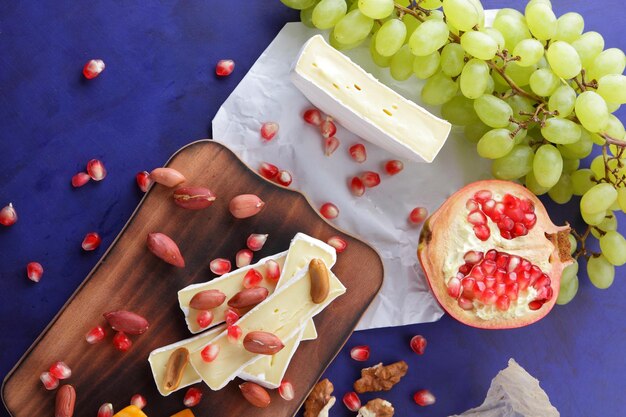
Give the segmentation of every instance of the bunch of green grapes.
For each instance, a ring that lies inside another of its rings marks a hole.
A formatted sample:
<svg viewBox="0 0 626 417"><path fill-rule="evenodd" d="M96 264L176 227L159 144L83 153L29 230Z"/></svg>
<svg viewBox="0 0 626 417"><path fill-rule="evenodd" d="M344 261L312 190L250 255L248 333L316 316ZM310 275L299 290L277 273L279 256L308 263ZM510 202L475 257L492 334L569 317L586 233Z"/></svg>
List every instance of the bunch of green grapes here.
<svg viewBox="0 0 626 417"><path fill-rule="evenodd" d="M604 38L595 31L584 32L584 18L576 13L567 13L557 18L549 0L529 0L524 13L511 9L500 9L491 27L486 27L483 8L479 0L280 0L288 6L301 10L301 21L308 26L330 30L330 43L338 49L349 49L368 41L373 62L382 67L388 67L392 77L401 81L413 76L426 81L420 94L424 103L441 107L442 116L454 124L464 126L466 139L476 143L478 155L493 160L492 173L496 178L521 182L536 195L548 194L556 203L565 204L575 195L582 196L579 209L589 229L571 237L572 255L587 257L587 274L595 286L606 289L613 281L616 267L626 263L626 239L617 232L617 219L614 212L626 211L626 133L623 124L613 114L626 100L626 55L617 48L604 49ZM578 288L578 263L565 269L558 303L565 304L573 298ZM594 159L589 169L580 169L580 160L590 155L595 145L602 146L602 154ZM584 246L589 235L598 239L601 253L594 253Z"/></svg>

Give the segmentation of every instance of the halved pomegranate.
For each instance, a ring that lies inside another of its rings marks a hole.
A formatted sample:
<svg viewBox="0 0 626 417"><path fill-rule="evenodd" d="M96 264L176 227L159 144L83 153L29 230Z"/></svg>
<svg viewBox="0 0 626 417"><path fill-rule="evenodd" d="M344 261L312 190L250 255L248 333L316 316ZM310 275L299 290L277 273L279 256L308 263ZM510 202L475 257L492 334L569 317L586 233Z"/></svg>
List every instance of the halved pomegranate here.
<svg viewBox="0 0 626 417"><path fill-rule="evenodd" d="M452 317L470 326L489 329L498 329L522 327L540 320L551 310L557 300L562 270L572 262L569 249L569 226L556 227L551 221L542 203L527 189L513 182L493 180L471 183L455 193L425 222L420 238L418 256L430 286L437 300Z"/></svg>

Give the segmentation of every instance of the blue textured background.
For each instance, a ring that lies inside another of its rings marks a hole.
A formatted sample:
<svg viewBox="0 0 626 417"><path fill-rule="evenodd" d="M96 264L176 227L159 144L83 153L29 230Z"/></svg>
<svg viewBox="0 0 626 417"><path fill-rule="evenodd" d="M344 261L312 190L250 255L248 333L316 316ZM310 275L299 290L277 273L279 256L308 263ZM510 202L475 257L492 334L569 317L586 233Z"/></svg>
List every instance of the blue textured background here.
<svg viewBox="0 0 626 417"><path fill-rule="evenodd" d="M0 376L5 376L90 270L129 217L141 196L134 183L135 172L159 166L177 149L195 139L210 137L209 124L216 110L286 21L297 20L297 14L274 0L234 2L224 0L144 2L135 0L94 2L59 0L22 1L4 0L0 3L0 205L13 201L21 219L13 228L0 228ZM626 327L624 323L626 287L622 268L611 290L596 290L583 275L579 295L566 307L558 307L540 323L518 330L490 332L468 328L445 317L437 323L367 331L355 334L327 372L340 399L357 376L360 366L349 358L349 348L360 343L372 346L372 358L367 364L407 359L411 372L392 392L381 395L396 404L397 415L445 416L480 404L492 378L512 356L539 380L563 416L623 416L626 379ZM586 30L597 30L605 36L607 47L626 48L623 32L625 17L622 3L616 0L597 2L556 0L553 7L560 14L574 9L586 17ZM106 180L74 191L68 181L92 157L103 159L110 173ZM89 58L103 58L108 67L100 78L87 83L79 72ZM411 401L413 391L429 387L437 397L437 404L422 410ZM237 64L234 74L225 80L212 76L216 60L230 56ZM85 232L100 231L104 244L94 253L83 253L79 246ZM551 212L558 221L569 220L580 226L574 202L564 207L549 205ZM24 265L33 259L43 263L46 272L40 284L26 280ZM409 350L408 341L416 333L425 335L430 343L425 356L418 357ZM485 7L513 6L522 2L485 0ZM339 403L332 412L336 416L353 416Z"/></svg>

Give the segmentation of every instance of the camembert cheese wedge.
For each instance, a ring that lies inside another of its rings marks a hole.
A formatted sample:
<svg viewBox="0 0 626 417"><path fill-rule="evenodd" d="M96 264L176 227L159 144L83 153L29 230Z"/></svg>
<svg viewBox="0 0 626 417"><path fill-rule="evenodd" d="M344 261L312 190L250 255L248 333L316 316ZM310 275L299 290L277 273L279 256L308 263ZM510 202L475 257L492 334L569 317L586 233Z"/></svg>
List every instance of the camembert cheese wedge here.
<svg viewBox="0 0 626 417"><path fill-rule="evenodd" d="M451 124L435 116L413 102L406 99L380 82L343 54L328 44L321 35L314 35L303 47L292 71L292 80L296 87L316 106L334 118L349 130L363 138L399 156L421 162L432 162L444 144L451 130Z"/></svg>

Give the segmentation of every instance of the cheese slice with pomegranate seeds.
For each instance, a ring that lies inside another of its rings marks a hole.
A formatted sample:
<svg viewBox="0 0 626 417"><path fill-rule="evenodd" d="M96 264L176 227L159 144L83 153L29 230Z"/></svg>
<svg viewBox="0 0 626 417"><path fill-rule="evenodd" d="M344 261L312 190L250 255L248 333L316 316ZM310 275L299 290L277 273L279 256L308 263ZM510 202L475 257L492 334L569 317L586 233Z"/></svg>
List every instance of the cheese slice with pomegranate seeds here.
<svg viewBox="0 0 626 417"><path fill-rule="evenodd" d="M433 115L413 102L405 98L380 82L343 54L328 44L321 35L314 35L303 47L295 63L291 74L292 82L313 104L335 119L349 130L363 138L399 156L421 162L432 162L446 141L451 129L451 124Z"/></svg>

